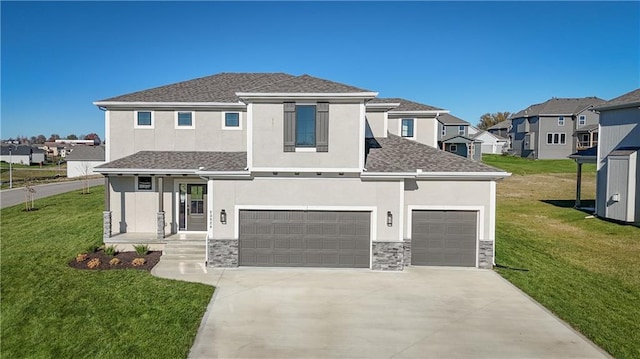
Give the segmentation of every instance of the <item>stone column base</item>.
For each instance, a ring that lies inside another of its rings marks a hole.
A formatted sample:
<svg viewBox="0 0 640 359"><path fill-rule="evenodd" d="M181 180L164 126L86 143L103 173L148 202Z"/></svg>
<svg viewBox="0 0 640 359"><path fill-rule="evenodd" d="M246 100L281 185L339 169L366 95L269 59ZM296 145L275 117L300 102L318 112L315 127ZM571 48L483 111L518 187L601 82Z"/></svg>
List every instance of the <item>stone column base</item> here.
<svg viewBox="0 0 640 359"><path fill-rule="evenodd" d="M165 212L163 211L161 212L157 212L157 239L164 239L165 237Z"/></svg>
<svg viewBox="0 0 640 359"><path fill-rule="evenodd" d="M494 241L489 241L479 240L478 259L478 267L480 268L489 269L493 268L493 251Z"/></svg>
<svg viewBox="0 0 640 359"><path fill-rule="evenodd" d="M372 249L372 270L385 270L402 271L404 267L404 242L378 242L374 241Z"/></svg>
<svg viewBox="0 0 640 359"><path fill-rule="evenodd" d="M103 211L103 240L111 238L112 234L112 212L110 211Z"/></svg>
<svg viewBox="0 0 640 359"><path fill-rule="evenodd" d="M209 255L209 261L207 265L212 267L231 268L238 267L239 263L239 240L235 239L211 239L209 242L209 248L207 248Z"/></svg>
<svg viewBox="0 0 640 359"><path fill-rule="evenodd" d="M411 264L411 258L412 254L411 249L412 251L411 243L411 239L405 239L404 242L404 266L410 266Z"/></svg>

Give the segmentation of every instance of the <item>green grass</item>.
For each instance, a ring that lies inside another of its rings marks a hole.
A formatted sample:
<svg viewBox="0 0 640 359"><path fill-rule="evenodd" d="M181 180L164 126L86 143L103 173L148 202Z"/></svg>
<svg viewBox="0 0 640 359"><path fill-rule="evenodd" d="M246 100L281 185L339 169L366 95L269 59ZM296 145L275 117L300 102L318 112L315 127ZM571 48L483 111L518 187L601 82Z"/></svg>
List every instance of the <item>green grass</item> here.
<svg viewBox="0 0 640 359"><path fill-rule="evenodd" d="M575 161L570 159L548 160L535 160L512 156L501 155L483 154L483 162L489 165L517 175L554 173L576 173L577 167ZM595 164L585 164L583 167L583 173L594 173L596 168Z"/></svg>
<svg viewBox="0 0 640 359"><path fill-rule="evenodd" d="M595 218L585 218L588 214L571 208L572 198L573 176L552 174L513 177L500 183L498 189L496 248L496 263L513 269L497 268L499 273L615 357L620 358L640 358L640 228L608 222ZM595 175L586 176L592 187ZM556 200L553 204L542 200Z"/></svg>
<svg viewBox="0 0 640 359"><path fill-rule="evenodd" d="M128 357L133 358L175 358L186 357L195 337L197 329L214 289L206 285L155 278L149 272L133 270L92 271L75 270L67 266L67 262L84 249L101 242L103 193L99 188L86 196L73 192L36 201L37 212L22 212L21 205L1 210L0 294L2 358L69 358L73 357L100 358Z"/></svg>

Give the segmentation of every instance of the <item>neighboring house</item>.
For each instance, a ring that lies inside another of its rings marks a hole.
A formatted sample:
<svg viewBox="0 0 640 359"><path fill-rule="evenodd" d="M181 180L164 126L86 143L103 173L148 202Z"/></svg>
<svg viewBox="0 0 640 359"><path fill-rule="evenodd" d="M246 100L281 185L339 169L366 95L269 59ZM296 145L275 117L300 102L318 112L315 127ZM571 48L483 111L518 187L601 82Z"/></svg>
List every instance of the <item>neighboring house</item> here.
<svg viewBox="0 0 640 359"><path fill-rule="evenodd" d="M501 154L507 152L509 149L509 140L506 138L504 138L487 131L482 131L472 135L472 138L482 141L481 150L483 154Z"/></svg>
<svg viewBox="0 0 640 359"><path fill-rule="evenodd" d="M600 114L599 142L597 149L597 175L596 198L596 212L597 216L620 221L640 223L640 88L598 105L593 109Z"/></svg>
<svg viewBox="0 0 640 359"><path fill-rule="evenodd" d="M32 154L34 150L31 146L25 145L10 145L8 146L2 146L0 154L0 161L16 164L29 165L32 163Z"/></svg>
<svg viewBox="0 0 640 359"><path fill-rule="evenodd" d="M512 143L513 154L523 157L537 159L558 159L565 158L575 152L578 146L578 141L574 134L598 124L598 114L591 109L605 101L594 96L584 98L553 98L543 103L532 105L511 116L511 128L509 133Z"/></svg>
<svg viewBox="0 0 640 359"><path fill-rule="evenodd" d="M382 270L402 270L405 265L436 265L490 268L494 262L496 181L510 175L506 172L437 149L437 115L448 111L399 99L377 99L375 92L306 75L296 76L280 73L223 73L106 99L93 103L105 111L106 163L94 169L105 176L104 242L121 246L144 243L160 247L186 233L206 244L206 264L217 267L257 266L360 267Z"/></svg>
<svg viewBox="0 0 640 359"><path fill-rule="evenodd" d="M492 126L488 128L487 129L486 131L497 136L508 139L511 128L511 120L507 119Z"/></svg>
<svg viewBox="0 0 640 359"><path fill-rule="evenodd" d="M468 122L461 119L448 113L444 113L438 116L438 147L445 151L457 154L457 155L478 161L481 161L481 141L476 139L469 133L470 125Z"/></svg>
<svg viewBox="0 0 640 359"><path fill-rule="evenodd" d="M45 161L45 151L35 146L32 146L31 161L31 163L38 164L43 164Z"/></svg>
<svg viewBox="0 0 640 359"><path fill-rule="evenodd" d="M72 178L92 175L95 174L94 169L95 167L105 163L105 150L104 146L85 146L81 145L79 146L74 146L71 151L66 157L67 167L67 177Z"/></svg>

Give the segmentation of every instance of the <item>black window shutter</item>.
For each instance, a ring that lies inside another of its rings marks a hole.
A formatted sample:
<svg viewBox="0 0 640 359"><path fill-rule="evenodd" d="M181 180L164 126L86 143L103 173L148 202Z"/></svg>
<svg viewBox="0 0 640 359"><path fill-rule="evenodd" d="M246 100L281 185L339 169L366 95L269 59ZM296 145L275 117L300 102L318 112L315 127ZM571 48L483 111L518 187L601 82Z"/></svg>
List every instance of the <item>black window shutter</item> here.
<svg viewBox="0 0 640 359"><path fill-rule="evenodd" d="M295 140L296 136L295 123L295 103L290 102L286 102L282 105L284 105L284 143L284 152L295 152Z"/></svg>
<svg viewBox="0 0 640 359"><path fill-rule="evenodd" d="M316 112L316 152L328 152L328 137L329 133L328 129L329 123L329 103L317 103Z"/></svg>

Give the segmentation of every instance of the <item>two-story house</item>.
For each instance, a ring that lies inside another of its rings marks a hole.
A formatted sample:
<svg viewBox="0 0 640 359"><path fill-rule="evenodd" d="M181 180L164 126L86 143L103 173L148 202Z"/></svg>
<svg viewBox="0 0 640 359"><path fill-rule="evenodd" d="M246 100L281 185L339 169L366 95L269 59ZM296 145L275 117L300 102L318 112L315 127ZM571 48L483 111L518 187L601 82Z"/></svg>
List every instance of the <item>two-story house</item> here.
<svg viewBox="0 0 640 359"><path fill-rule="evenodd" d="M475 138L469 131L470 127L470 123L448 113L444 113L437 117L438 123L438 147L445 151L457 154L457 155L477 161L481 161L481 147L482 141Z"/></svg>
<svg viewBox="0 0 640 359"><path fill-rule="evenodd" d="M408 265L446 265L488 268L494 263L496 181L509 175L502 171L437 149L437 115L446 111L400 99L378 99L375 92L306 75L296 76L280 73L223 73L106 99L94 103L105 111L106 163L94 169L105 176L104 242L121 246L143 243L161 247L187 232L207 243L206 264L219 267L261 266L361 267L397 271Z"/></svg>
<svg viewBox="0 0 640 359"><path fill-rule="evenodd" d="M582 134L586 131L591 137L591 142L579 144L588 146L594 144L594 137L597 142L597 135L593 137L593 125L597 126L599 115L591 109L605 101L594 96L583 98L553 98L543 103L532 105L510 117L511 125L509 133L512 143L511 147L514 154L523 157L537 159L558 159L565 158L575 152L578 147L579 139L583 139Z"/></svg>

